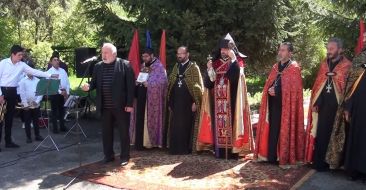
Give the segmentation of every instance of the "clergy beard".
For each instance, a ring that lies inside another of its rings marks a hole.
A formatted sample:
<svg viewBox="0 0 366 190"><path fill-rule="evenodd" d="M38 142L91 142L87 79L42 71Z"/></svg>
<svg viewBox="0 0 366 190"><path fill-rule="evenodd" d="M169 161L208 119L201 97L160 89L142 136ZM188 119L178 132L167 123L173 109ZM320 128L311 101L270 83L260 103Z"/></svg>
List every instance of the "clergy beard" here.
<svg viewBox="0 0 366 190"><path fill-rule="evenodd" d="M331 56L329 53L327 57L329 57L327 59L331 61L333 63L334 63L340 60L341 59L341 55L338 54Z"/></svg>
<svg viewBox="0 0 366 190"><path fill-rule="evenodd" d="M341 56L337 53L333 54L327 53L327 59L328 59L332 61L334 61L332 60L337 61L334 59L339 59L340 57Z"/></svg>
<svg viewBox="0 0 366 190"><path fill-rule="evenodd" d="M230 58L226 55L221 55L221 58L225 61L226 61Z"/></svg>
<svg viewBox="0 0 366 190"><path fill-rule="evenodd" d="M183 64L187 62L189 60L187 59L178 59L178 63Z"/></svg>
<svg viewBox="0 0 366 190"><path fill-rule="evenodd" d="M147 67L150 67L156 60L156 58L154 58L154 59L147 63L145 63L146 68Z"/></svg>

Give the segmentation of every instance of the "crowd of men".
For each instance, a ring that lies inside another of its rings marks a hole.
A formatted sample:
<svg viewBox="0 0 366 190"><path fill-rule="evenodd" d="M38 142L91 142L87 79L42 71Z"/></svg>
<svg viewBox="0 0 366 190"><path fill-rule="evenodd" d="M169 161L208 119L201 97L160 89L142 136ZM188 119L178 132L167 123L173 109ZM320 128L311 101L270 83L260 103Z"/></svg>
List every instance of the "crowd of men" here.
<svg viewBox="0 0 366 190"><path fill-rule="evenodd" d="M312 90L309 109L306 123L304 123L303 90L300 64L292 59L294 48L290 42L284 42L278 46L278 61L273 66L266 81L263 91L258 121L254 135L250 114L244 71L246 56L239 52L230 34L221 39L217 51L208 57L207 68L200 69L196 63L190 59L189 49L185 46L178 47L176 53L177 61L168 77L164 66L151 48L146 48L142 53L143 63L140 67L140 73L135 75L130 62L117 57L117 49L113 44L105 43L101 49L102 60L95 65L91 81L81 87L83 91L96 90L96 112L102 119L102 137L105 163L114 161L115 155L113 148L113 133L116 126L120 139L120 166L129 164L131 143L138 150L167 147L170 154L187 154L203 151L213 152L217 158L236 159L252 154L255 161L276 164L284 169L303 164L310 164L318 171L326 171L344 166L354 180L366 175L366 152L361 148L365 144L366 128L362 116L366 108L364 97L366 93L366 80L364 74L366 66L366 48L350 62L343 54L343 42L337 38L330 38L327 44L327 58L321 62ZM7 111L5 117L5 147L10 148L20 147L11 140L11 130L18 85L25 118L27 142L31 142L30 125L32 121L35 131L35 140L42 140L35 120L39 115L40 97L35 96L35 87L38 80L35 76L60 79L59 94L51 96L53 133L58 133L58 124L61 131L67 130L63 120L64 111L63 104L69 93L70 87L66 71L60 67L59 57L55 55L51 56L49 70L45 72L35 70L22 61L23 48L15 45L11 50L11 57L0 62L0 103L6 102ZM18 80L23 73L27 73L24 79Z"/></svg>

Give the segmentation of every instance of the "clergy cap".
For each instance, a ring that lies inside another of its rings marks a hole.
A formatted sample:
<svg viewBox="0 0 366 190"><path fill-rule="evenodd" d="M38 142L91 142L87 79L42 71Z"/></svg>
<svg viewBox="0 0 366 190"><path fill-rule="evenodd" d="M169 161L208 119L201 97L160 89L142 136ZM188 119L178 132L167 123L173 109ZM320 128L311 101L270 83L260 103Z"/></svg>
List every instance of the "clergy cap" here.
<svg viewBox="0 0 366 190"><path fill-rule="evenodd" d="M227 40L228 42L227 44L228 48L235 50L234 51L239 57L246 58L247 56L238 51L238 49L236 45L234 40L230 34L231 33L227 33L227 34L224 38L224 40Z"/></svg>

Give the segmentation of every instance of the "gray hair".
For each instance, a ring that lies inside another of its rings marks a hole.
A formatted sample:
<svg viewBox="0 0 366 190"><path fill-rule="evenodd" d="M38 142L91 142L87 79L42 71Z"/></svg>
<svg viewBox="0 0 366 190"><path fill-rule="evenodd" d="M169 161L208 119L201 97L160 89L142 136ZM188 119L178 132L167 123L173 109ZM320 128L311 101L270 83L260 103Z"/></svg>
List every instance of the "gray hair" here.
<svg viewBox="0 0 366 190"><path fill-rule="evenodd" d="M103 48L107 48L111 50L113 54L117 54L117 50L116 46L115 46L111 43L104 43L102 47Z"/></svg>
<svg viewBox="0 0 366 190"><path fill-rule="evenodd" d="M343 49L343 40L340 40L342 39L335 37L333 37L329 39L328 42L329 43L333 43L331 42L336 43L337 47Z"/></svg>

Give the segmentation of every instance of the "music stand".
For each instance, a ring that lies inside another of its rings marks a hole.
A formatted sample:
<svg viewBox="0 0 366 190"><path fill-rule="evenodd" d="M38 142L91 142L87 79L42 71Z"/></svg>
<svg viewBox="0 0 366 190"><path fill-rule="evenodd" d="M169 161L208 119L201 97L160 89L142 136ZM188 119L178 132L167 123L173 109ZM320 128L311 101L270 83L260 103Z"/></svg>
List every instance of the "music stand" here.
<svg viewBox="0 0 366 190"><path fill-rule="evenodd" d="M47 129L47 135L45 139L33 150L35 151L48 139L50 139L54 147L59 151L59 149L56 144L50 133L49 124L49 117L48 108L47 110L49 95L54 95L58 94L59 84L60 86L60 80L58 79L40 79L40 80L37 85L36 90L36 95L38 96L42 96L40 95L46 96L46 101L45 106L47 117L47 125L46 123Z"/></svg>

